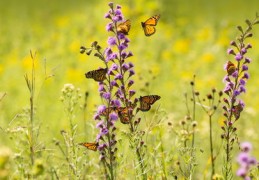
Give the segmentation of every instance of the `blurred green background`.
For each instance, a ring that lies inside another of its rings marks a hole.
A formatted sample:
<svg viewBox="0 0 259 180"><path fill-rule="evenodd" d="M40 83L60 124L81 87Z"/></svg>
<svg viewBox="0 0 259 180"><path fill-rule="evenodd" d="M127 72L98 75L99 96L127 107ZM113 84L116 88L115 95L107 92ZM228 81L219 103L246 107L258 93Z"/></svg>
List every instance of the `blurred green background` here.
<svg viewBox="0 0 259 180"><path fill-rule="evenodd" d="M0 94L7 93L0 103L0 126L4 129L12 127L14 117L24 109L29 107L29 95L23 75L31 72L30 50L37 53L36 74L36 88L37 120L41 125L42 135L47 144L51 142L52 138L59 136L59 130L68 128L68 122L64 120L63 106L59 99L63 85L70 82L80 89L83 95L86 90L89 94L86 122L83 121L83 111L78 112L77 122L80 126L79 133L83 133L85 124L91 125L89 136L84 139L89 140L95 137L94 122L92 118L96 105L101 103L97 90L97 83L85 79L84 73L90 70L98 68L101 64L97 58L80 54L79 49L81 45L88 46L96 39L102 47L106 47L106 40L109 35L105 30L105 26L108 21L103 16L108 10L108 1L66 0L61 1L43 0L33 1L29 0L21 1L15 0L11 1L1 0L0 5ZM256 13L259 9L259 2L255 0L246 1L242 0L220 0L216 1L198 0L118 0L113 2L120 4L125 17L133 22L129 35L131 41L130 48L134 55L130 60L135 64L136 76L135 76L137 95L158 94L162 96L158 104L162 110L166 111L170 121L177 122L184 117L186 112L183 95L186 92L190 93L189 83L195 73L197 88L204 97L213 86L219 90L224 88L222 81L225 74L223 67L226 61L232 57L225 53L231 40L235 39L238 34L237 25L245 25L245 19L254 19ZM258 97L259 38L258 27L255 26L254 35L249 41L254 48L248 52L253 61L249 67L250 77L247 86L247 93L241 96L247 105L238 124L240 137L239 141L248 140L254 144L255 152L259 152L259 138L257 133L258 121L259 95ZM145 37L140 22L156 14L161 14L156 34L150 37ZM198 118L200 139L208 137L208 123L203 112L198 109ZM1 138L0 146L7 146L12 147L14 143L5 132L0 131ZM219 115L214 119L216 136L219 139L221 131L220 127L223 117ZM149 86L145 87L145 82L149 82ZM144 88L145 92L139 91Z"/></svg>

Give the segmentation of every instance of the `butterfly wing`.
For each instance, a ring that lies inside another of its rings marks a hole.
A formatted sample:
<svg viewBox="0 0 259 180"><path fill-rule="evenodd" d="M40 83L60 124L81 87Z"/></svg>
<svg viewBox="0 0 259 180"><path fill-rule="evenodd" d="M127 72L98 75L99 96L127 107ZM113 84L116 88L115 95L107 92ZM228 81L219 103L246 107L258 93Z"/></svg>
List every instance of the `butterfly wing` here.
<svg viewBox="0 0 259 180"><path fill-rule="evenodd" d="M122 34L128 35L128 33L131 27L131 21L130 20L126 20L126 21L118 25L117 30L117 32L124 33Z"/></svg>
<svg viewBox="0 0 259 180"><path fill-rule="evenodd" d="M137 108L140 110L144 112L145 111L149 111L151 107L151 105L153 105L156 101L160 99L161 97L157 95L149 95L147 96L140 96L139 101L140 99L140 108Z"/></svg>
<svg viewBox="0 0 259 180"><path fill-rule="evenodd" d="M81 145L85 147L90 150L97 151L97 149L99 145L98 143L79 143L79 145Z"/></svg>
<svg viewBox="0 0 259 180"><path fill-rule="evenodd" d="M101 69L90 71L85 74L86 78L90 78L93 79L98 82L102 82L106 77L106 74L108 70L108 68L104 68L106 69Z"/></svg>
<svg viewBox="0 0 259 180"><path fill-rule="evenodd" d="M228 61L226 68L227 72L229 76L233 74L235 72L236 68L234 64L235 63L233 63L230 61Z"/></svg>
<svg viewBox="0 0 259 180"><path fill-rule="evenodd" d="M150 36L154 34L156 31L155 26L156 26L158 21L160 17L160 15L156 15L148 19L144 22L141 22L142 27L146 36Z"/></svg>

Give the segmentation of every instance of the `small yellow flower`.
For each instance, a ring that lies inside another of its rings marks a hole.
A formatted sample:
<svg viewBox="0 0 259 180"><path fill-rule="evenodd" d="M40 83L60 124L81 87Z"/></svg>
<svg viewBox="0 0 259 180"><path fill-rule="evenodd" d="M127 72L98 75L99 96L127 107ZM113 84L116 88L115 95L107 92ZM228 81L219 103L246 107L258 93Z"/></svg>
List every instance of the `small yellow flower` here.
<svg viewBox="0 0 259 180"><path fill-rule="evenodd" d="M176 41L173 47L173 51L177 52L175 53L183 54L187 53L190 49L190 43L191 43L190 39L184 38L186 39L180 39Z"/></svg>

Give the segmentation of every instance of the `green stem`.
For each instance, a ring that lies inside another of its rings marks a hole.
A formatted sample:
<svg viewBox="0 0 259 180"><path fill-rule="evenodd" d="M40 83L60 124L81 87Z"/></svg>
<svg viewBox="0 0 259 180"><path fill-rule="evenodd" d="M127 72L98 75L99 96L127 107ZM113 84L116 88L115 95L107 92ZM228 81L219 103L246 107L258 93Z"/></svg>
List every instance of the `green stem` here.
<svg viewBox="0 0 259 180"><path fill-rule="evenodd" d="M211 178L212 180L214 173L215 175L215 170L214 159L213 146L213 142L212 138L213 140L212 135L212 115L209 115L209 119L210 129L210 149L211 157L212 167Z"/></svg>

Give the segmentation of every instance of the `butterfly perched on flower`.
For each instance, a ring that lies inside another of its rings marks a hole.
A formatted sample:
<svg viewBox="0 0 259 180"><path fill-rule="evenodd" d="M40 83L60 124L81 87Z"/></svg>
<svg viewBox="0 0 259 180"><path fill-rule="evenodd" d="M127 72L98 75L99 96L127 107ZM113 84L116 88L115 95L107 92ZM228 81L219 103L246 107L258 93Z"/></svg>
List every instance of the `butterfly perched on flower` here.
<svg viewBox="0 0 259 180"><path fill-rule="evenodd" d="M118 109L117 107L117 112L120 119L121 123L125 124L129 124L130 120L130 116L129 118L130 115L131 117L132 111L130 108L124 107L119 107Z"/></svg>
<svg viewBox="0 0 259 180"><path fill-rule="evenodd" d="M155 27L157 24L160 17L160 15L156 15L148 19L144 22L141 22L142 27L146 36L150 36L154 34L156 31Z"/></svg>
<svg viewBox="0 0 259 180"><path fill-rule="evenodd" d="M99 143L97 142L92 143L88 143L84 142L86 143L79 143L79 145L81 145L85 147L90 150L97 151L97 149L99 145Z"/></svg>
<svg viewBox="0 0 259 180"><path fill-rule="evenodd" d="M98 82L102 82L106 77L106 73L108 72L108 68L103 69L102 67L101 69L89 71L90 72L85 73L86 78L90 78L93 79Z"/></svg>
<svg viewBox="0 0 259 180"><path fill-rule="evenodd" d="M116 111L117 113L117 107L109 107L105 109L100 115L104 116L108 116L111 112Z"/></svg>
<svg viewBox="0 0 259 180"><path fill-rule="evenodd" d="M117 28L117 32L124 33L122 34L128 35L128 33L131 27L131 22L129 19L119 24Z"/></svg>
<svg viewBox="0 0 259 180"><path fill-rule="evenodd" d="M137 109L142 111L144 111L142 112L149 111L151 107L151 105L152 105L158 100L161 98L159 95L149 95L145 96L140 96L139 100L140 102L140 107Z"/></svg>
<svg viewBox="0 0 259 180"><path fill-rule="evenodd" d="M234 116L235 116L236 120L239 119L240 115L240 114L243 110L243 107L241 103L238 104L234 106L233 107L232 111Z"/></svg>
<svg viewBox="0 0 259 180"><path fill-rule="evenodd" d="M235 64L230 61L228 61L226 67L227 72L229 76L233 74L234 73L236 69Z"/></svg>

